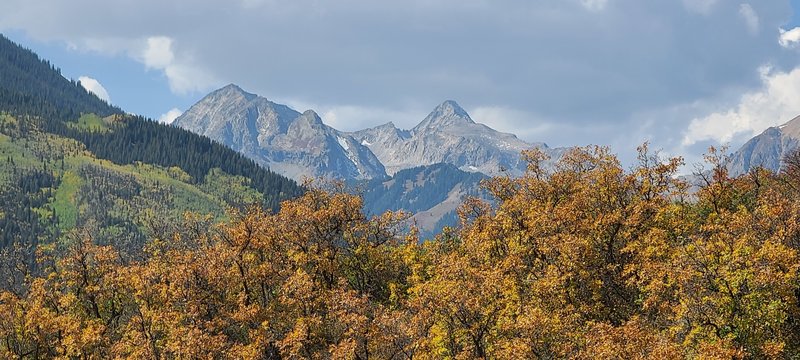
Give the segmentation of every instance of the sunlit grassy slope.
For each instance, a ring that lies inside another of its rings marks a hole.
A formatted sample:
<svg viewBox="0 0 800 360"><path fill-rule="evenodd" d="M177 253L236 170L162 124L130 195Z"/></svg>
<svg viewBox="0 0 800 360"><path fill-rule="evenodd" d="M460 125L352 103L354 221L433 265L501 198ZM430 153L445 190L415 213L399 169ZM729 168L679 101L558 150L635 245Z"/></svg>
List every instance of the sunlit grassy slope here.
<svg viewBox="0 0 800 360"><path fill-rule="evenodd" d="M0 129L0 186L9 185L16 175L32 171L44 171L52 173L58 181L54 188L49 189L51 195L46 205L36 211L45 222L54 214L58 217L57 226L63 230L71 229L81 223L100 218L103 226L111 226L123 219L136 224L146 210L160 209L166 217L181 218L186 211L221 219L225 218L229 208L258 202L262 195L249 185L249 180L240 176L232 176L219 169L213 169L200 181L193 181L192 177L178 167L167 168L141 163L121 165L97 158L81 144L74 140L33 130L23 133L17 128L18 120L5 114L0 116L0 123L4 124ZM109 131L108 125L110 120L91 114L82 116L75 126L85 131Z"/></svg>

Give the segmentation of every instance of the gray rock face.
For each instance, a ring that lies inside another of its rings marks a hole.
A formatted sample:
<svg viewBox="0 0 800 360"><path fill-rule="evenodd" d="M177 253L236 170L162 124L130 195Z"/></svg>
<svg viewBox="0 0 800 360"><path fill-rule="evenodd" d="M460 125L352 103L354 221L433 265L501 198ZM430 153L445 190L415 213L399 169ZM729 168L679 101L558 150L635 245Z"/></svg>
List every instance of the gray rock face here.
<svg viewBox="0 0 800 360"><path fill-rule="evenodd" d="M347 180L363 180L386 177L404 169L443 163L454 165L463 171L478 172L491 176L502 175L518 176L524 172L526 165L520 155L523 150L538 147L557 160L564 149L550 149L543 143L528 143L511 134L499 132L485 125L474 122L466 111L453 101L446 101L437 107L420 123L411 130L400 130L391 123L351 133L341 132L324 124L317 114L309 110L302 114L288 107L247 92L234 85L229 85L208 95L175 120L175 125L209 137L230 147L281 174L299 180L306 176L335 178Z"/></svg>
<svg viewBox="0 0 800 360"><path fill-rule="evenodd" d="M175 120L175 125L210 138L228 146L281 174L299 180L306 176L313 177L329 177L343 179L372 179L386 176L384 167L371 151L347 134L338 131L324 124L316 113L309 110L302 114L290 108L246 92L234 85L229 85L208 95Z"/></svg>
<svg viewBox="0 0 800 360"><path fill-rule="evenodd" d="M760 134L751 139L746 143L742 147L732 154L728 168L731 175L736 176L746 173L751 169L757 167L762 167L774 171L781 170L782 160L788 153L797 148L800 143L800 116L783 125L769 128Z"/></svg>
<svg viewBox="0 0 800 360"><path fill-rule="evenodd" d="M480 188L480 182L489 177L480 173L462 171L450 164L439 163L433 165L416 167L399 171L390 178L383 180L374 180L366 183L363 188L364 208L367 213L373 215L380 214L388 210L395 211L401 210L415 215L411 218L424 235L431 235L441 230L442 226L458 226L456 211L457 207L462 203L465 197L472 196L486 198L487 194Z"/></svg>
<svg viewBox="0 0 800 360"><path fill-rule="evenodd" d="M549 148L543 143L528 143L519 139L515 135L499 132L484 125L474 122L463 108L453 101L446 101L437 107L419 124L409 131L398 129L391 123L372 128L351 133L351 135L372 150L385 167L389 176L401 170L423 165L442 163L452 164L465 171L479 172L492 176L507 172L514 176L524 172L526 164L520 157L520 153L524 150L538 147L555 159L559 157L562 150Z"/></svg>

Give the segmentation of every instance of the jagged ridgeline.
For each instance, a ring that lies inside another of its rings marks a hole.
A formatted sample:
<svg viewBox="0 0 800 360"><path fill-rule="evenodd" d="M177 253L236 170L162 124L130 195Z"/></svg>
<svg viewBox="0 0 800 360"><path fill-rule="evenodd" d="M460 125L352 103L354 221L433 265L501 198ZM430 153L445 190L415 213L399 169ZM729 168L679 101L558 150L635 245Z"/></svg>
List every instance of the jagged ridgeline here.
<svg viewBox="0 0 800 360"><path fill-rule="evenodd" d="M91 224L102 229L110 240L133 236L131 243L141 243L143 218L164 215L179 217L188 210L218 218L224 217L227 208L259 203L270 209L277 209L281 201L301 194L303 190L296 182L274 173L230 149L207 138L173 126L166 125L138 116L128 115L85 90L78 81L65 79L55 66L0 34L0 249L15 244L34 245L76 227Z"/></svg>

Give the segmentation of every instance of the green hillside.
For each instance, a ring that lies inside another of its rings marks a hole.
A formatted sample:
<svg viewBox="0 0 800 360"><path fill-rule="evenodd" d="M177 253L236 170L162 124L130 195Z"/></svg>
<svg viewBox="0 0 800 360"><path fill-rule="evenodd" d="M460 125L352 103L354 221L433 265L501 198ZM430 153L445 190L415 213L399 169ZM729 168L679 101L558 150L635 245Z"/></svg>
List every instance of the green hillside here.
<svg viewBox="0 0 800 360"><path fill-rule="evenodd" d="M86 91L78 82L65 79L56 68L33 53L0 36L0 251L21 250L32 255L37 244L56 242L63 233L77 227L93 229L100 242L112 242L134 258L142 249L146 238L161 226L176 222L190 212L218 220L225 218L231 209L257 204L271 210L277 209L281 201L300 195L303 191L296 183L259 166L236 152L204 137L141 117L128 115Z"/></svg>

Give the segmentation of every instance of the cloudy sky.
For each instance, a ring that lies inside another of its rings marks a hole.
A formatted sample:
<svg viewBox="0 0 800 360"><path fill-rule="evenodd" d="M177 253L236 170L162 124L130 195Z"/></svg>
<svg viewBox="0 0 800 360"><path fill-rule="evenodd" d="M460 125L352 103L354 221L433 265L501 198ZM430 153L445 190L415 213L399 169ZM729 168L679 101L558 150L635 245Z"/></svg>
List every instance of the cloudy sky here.
<svg viewBox="0 0 800 360"><path fill-rule="evenodd" d="M0 31L59 66L65 76L78 79L94 92L130 112L168 121L212 90L230 83L301 110L315 109L329 125L346 131L391 122L410 129L441 101L454 98L478 121L531 141L543 141L552 146L608 144L625 159L631 159L636 146L647 139L667 154L682 155L694 162L708 145L730 144L734 148L753 135L800 115L800 15L800 0L413 0L397 1L351 0L330 1L316 0L3 0L0 4Z"/></svg>

